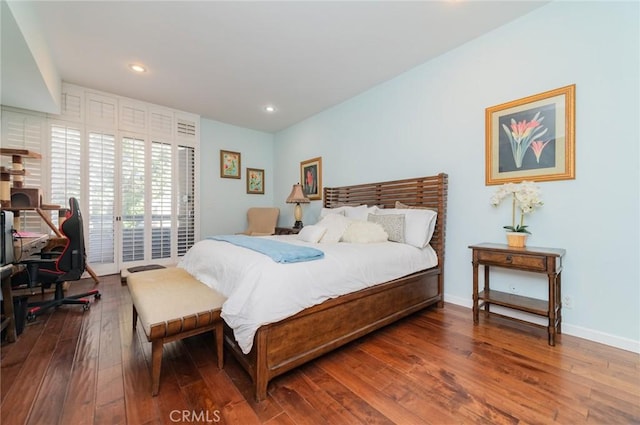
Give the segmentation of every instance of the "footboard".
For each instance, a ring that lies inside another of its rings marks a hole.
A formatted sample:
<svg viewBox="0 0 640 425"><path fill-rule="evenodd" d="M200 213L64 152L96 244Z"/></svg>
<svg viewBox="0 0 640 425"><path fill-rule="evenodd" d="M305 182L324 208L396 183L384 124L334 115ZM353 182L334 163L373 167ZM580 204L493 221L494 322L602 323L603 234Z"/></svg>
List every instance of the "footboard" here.
<svg viewBox="0 0 640 425"><path fill-rule="evenodd" d="M442 295L439 291L439 268L434 268L330 300L305 310L287 319L261 327L256 334L252 351L247 355L242 354L232 335L227 335L226 341L235 356L251 376L254 383L258 400L266 399L268 383L271 379L332 350L423 308L437 303L441 305Z"/></svg>

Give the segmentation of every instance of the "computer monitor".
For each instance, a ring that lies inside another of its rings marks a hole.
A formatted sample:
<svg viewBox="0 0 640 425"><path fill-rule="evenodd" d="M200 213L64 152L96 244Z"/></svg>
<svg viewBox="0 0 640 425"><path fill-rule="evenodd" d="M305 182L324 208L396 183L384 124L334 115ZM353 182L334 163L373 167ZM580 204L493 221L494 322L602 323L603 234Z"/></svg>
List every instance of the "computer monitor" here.
<svg viewBox="0 0 640 425"><path fill-rule="evenodd" d="M0 259L0 265L6 265L14 262L13 227L13 213L9 211L0 211L0 227L1 225L0 241L2 249Z"/></svg>

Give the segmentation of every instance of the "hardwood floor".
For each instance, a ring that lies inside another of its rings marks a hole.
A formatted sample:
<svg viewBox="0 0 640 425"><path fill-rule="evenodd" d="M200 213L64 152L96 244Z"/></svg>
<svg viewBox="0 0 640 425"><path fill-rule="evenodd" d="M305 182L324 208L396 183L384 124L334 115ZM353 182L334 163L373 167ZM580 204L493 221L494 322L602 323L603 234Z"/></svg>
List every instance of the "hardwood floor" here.
<svg viewBox="0 0 640 425"><path fill-rule="evenodd" d="M555 347L548 347L545 330L495 317L481 319L479 326L473 326L471 310L448 304L442 309L425 310L273 380L267 401L255 403L249 377L229 354L223 370L217 369L213 336L202 335L165 345L160 394L151 398L150 357L151 347L139 325L137 334L132 334L131 303L127 287L121 285L118 276L107 276L98 287L104 295L85 313L80 306L65 306L30 323L15 344L3 343L1 351L1 424L164 424L187 423L253 424L445 424L456 423L621 424L640 423L640 360L637 354L561 334ZM91 279L71 284L70 293L93 288Z"/></svg>

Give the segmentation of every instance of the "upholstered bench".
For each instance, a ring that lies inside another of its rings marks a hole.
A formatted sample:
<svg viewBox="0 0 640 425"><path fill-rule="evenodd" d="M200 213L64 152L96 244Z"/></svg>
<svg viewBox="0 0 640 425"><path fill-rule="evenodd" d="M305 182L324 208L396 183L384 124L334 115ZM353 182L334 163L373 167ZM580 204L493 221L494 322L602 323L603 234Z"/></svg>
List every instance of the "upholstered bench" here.
<svg viewBox="0 0 640 425"><path fill-rule="evenodd" d="M191 275L183 269L175 267L132 273L126 278L133 304L133 327L134 331L139 317L148 340L152 343L152 396L158 395L162 358L163 344L212 330L215 331L218 367L223 368L223 322L220 316L221 307L226 298Z"/></svg>

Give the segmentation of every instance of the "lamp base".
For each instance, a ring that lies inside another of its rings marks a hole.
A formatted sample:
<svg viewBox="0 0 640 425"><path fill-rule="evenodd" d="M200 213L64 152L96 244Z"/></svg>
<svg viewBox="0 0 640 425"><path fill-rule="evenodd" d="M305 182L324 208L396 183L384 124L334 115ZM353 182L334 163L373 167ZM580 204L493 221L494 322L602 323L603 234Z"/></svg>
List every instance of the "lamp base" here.
<svg viewBox="0 0 640 425"><path fill-rule="evenodd" d="M303 224L302 221L295 221L293 228L295 229L299 229L303 228Z"/></svg>

